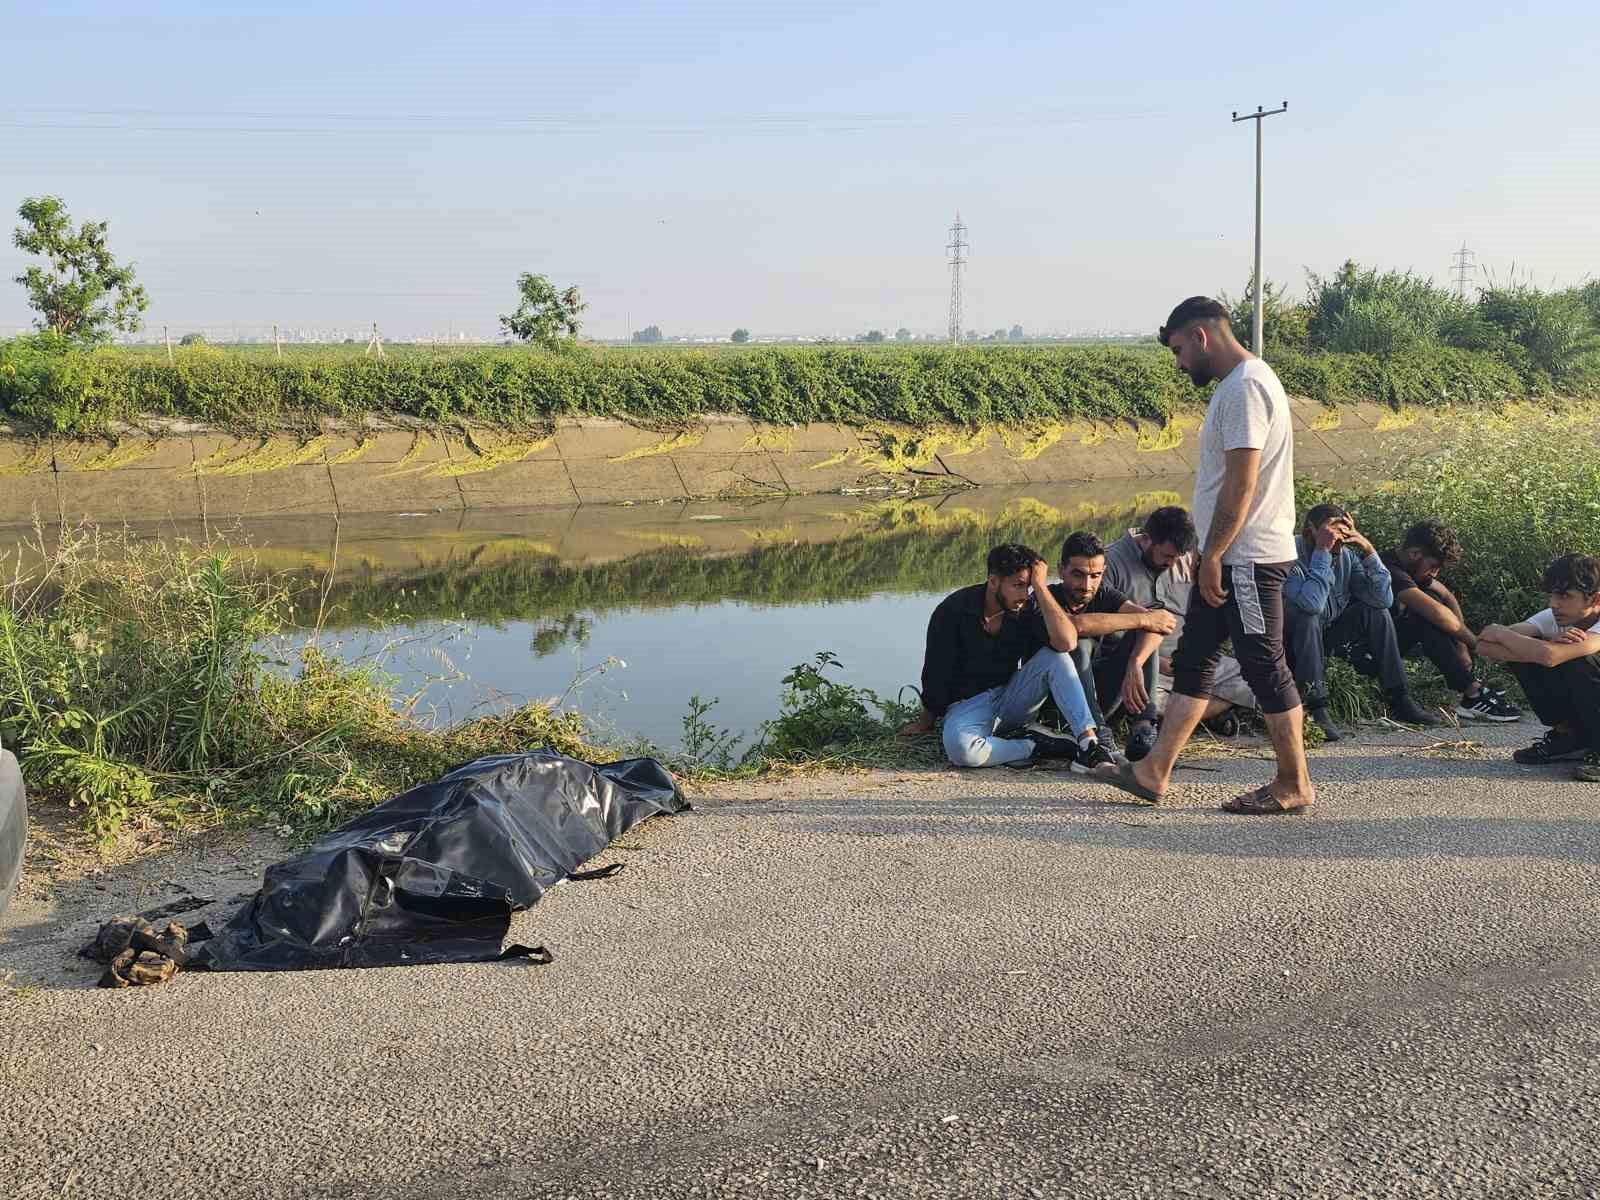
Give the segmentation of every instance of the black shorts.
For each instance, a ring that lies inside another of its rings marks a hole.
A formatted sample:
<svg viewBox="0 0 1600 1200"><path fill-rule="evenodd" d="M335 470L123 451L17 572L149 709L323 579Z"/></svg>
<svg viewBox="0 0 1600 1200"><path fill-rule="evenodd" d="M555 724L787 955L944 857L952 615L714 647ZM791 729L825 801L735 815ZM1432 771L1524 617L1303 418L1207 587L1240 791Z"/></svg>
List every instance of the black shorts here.
<svg viewBox="0 0 1600 1200"><path fill-rule="evenodd" d="M1223 566L1223 585L1228 595L1223 605L1214 608L1206 602L1197 583L1193 589L1178 647L1173 657L1174 692L1201 700L1210 696L1213 675L1225 641L1231 637L1234 656L1263 713L1281 713L1300 706L1301 700L1286 658L1284 643L1283 585L1293 563Z"/></svg>

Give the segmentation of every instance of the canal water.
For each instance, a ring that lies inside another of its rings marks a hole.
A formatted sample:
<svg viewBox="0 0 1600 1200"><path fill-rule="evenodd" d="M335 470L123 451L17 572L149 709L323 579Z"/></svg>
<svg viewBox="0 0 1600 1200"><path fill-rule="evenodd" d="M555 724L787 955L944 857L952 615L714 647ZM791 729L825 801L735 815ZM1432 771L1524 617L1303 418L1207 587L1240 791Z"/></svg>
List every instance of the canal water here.
<svg viewBox="0 0 1600 1200"><path fill-rule="evenodd" d="M248 544L264 567L293 573L301 584L294 627L273 641L272 652L290 670L308 640L347 661L374 664L390 675L424 721L445 722L539 698L580 710L602 733L677 746L691 695L718 702L708 719L751 740L779 712L784 674L822 650L841 661L836 677L891 698L919 680L926 623L935 603L955 587L982 579L987 548L1001 541L1023 541L1055 563L1064 536L1082 527L1115 537L1155 506L1189 501L1193 481L1179 477L1012 489L983 488L921 499L829 495L770 501L589 506L577 509L253 522L223 528L224 538Z"/></svg>

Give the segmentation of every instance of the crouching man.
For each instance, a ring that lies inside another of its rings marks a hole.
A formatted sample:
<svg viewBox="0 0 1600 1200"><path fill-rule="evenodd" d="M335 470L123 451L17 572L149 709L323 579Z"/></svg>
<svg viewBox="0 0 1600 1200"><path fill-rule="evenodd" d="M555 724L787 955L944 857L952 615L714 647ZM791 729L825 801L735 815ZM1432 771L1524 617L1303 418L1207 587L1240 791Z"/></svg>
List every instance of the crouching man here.
<svg viewBox="0 0 1600 1200"><path fill-rule="evenodd" d="M1570 553L1556 560L1545 572L1542 584L1549 594L1550 607L1512 626L1489 625L1477 636L1478 655L1507 663L1518 679L1540 721L1551 727L1540 741L1513 753L1515 761L1528 766L1582 760L1575 777L1588 782L1600 782L1600 557Z"/></svg>
<svg viewBox="0 0 1600 1200"><path fill-rule="evenodd" d="M1078 639L1073 623L1049 589L1047 564L1030 547L1005 543L988 552L986 581L957 590L939 603L929 622L922 680L923 701L930 722L943 718L943 744L951 764L962 766L1017 765L1046 757L1070 760L1072 770L1085 774L1116 763L1098 742L1095 721L1071 656ZM1076 737L1060 737L1028 724L1049 695Z"/></svg>

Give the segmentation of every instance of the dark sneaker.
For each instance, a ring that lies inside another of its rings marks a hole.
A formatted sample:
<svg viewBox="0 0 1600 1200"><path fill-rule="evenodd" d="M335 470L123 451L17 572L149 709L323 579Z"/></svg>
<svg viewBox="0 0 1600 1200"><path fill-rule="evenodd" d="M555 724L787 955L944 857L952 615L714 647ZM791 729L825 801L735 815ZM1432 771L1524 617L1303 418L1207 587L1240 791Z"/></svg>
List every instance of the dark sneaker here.
<svg viewBox="0 0 1600 1200"><path fill-rule="evenodd" d="M1455 709L1456 715L1463 719L1510 723L1520 720L1522 714L1521 709L1509 702L1504 693L1481 685L1478 694L1470 699L1462 699Z"/></svg>
<svg viewBox="0 0 1600 1200"><path fill-rule="evenodd" d="M1600 749L1591 749L1580 764L1572 770L1574 779L1583 782L1600 783Z"/></svg>
<svg viewBox="0 0 1600 1200"><path fill-rule="evenodd" d="M1582 738L1571 732L1559 731L1552 728L1536 743L1514 752L1513 760L1521 765L1541 766L1555 763L1585 760L1589 752Z"/></svg>
<svg viewBox="0 0 1600 1200"><path fill-rule="evenodd" d="M1333 743L1341 741L1343 736L1337 725L1333 720L1326 706L1317 706L1307 710L1312 719L1322 731L1326 742Z"/></svg>
<svg viewBox="0 0 1600 1200"><path fill-rule="evenodd" d="M1096 773L1105 768L1113 768L1118 765L1111 753L1097 740L1084 747L1080 747L1070 768L1073 772L1084 774Z"/></svg>
<svg viewBox="0 0 1600 1200"><path fill-rule="evenodd" d="M1419 706L1409 692L1401 692L1390 697L1388 706L1391 719L1401 723L1425 727L1439 726L1442 722L1442 717Z"/></svg>
<svg viewBox="0 0 1600 1200"><path fill-rule="evenodd" d="M1035 723L1024 727L1024 732L1035 748L1035 758L1040 759L1053 759L1071 761L1077 757L1079 750L1076 739L1044 728Z"/></svg>
<svg viewBox="0 0 1600 1200"><path fill-rule="evenodd" d="M1142 760L1154 749L1158 736L1156 723L1146 720L1133 723L1125 750L1127 761L1134 762Z"/></svg>

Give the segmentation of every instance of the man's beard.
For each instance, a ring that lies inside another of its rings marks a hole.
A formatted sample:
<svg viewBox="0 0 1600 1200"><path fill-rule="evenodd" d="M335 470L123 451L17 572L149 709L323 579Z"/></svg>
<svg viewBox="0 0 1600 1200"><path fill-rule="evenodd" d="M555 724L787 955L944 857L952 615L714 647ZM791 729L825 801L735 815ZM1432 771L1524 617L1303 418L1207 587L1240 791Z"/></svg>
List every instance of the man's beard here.
<svg viewBox="0 0 1600 1200"><path fill-rule="evenodd" d="M1184 372L1197 387L1202 387L1214 381L1215 376L1208 361L1191 369L1185 368Z"/></svg>

